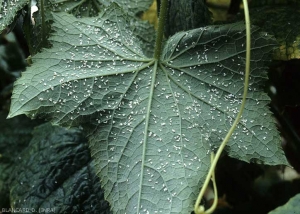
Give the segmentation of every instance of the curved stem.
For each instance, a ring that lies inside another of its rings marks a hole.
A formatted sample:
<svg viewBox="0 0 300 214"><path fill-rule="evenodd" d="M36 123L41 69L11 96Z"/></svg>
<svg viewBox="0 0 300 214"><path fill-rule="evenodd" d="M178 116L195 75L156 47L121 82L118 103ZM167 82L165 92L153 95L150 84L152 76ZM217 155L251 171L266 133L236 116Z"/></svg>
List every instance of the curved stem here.
<svg viewBox="0 0 300 214"><path fill-rule="evenodd" d="M209 214L213 213L216 208L218 203L217 204L218 200L218 195L216 183L215 177L215 173L213 170L211 181L212 179L214 194L214 200L212 206L205 212L208 214ZM211 163L215 160L215 156L213 151L211 154Z"/></svg>
<svg viewBox="0 0 300 214"><path fill-rule="evenodd" d="M248 89L249 82L250 64L250 56L251 40L250 35L251 37L250 30L250 19L248 5L247 0L243 0L245 17L246 31L246 59L245 78L244 89L242 103L238 114L234 122L223 141L220 146L217 152L213 162L210 168L205 181L196 201L194 208L194 212L197 214L206 214L208 213L204 210L203 206L199 206L200 203L203 197L204 193L207 188L209 181L213 174L218 160L220 158L221 154L238 123L240 119L243 112L246 100Z"/></svg>
<svg viewBox="0 0 300 214"><path fill-rule="evenodd" d="M160 11L158 23L157 35L156 38L155 49L154 58L158 60L160 58L162 47L162 43L164 32L164 28L167 12L168 0L162 0L160 6Z"/></svg>

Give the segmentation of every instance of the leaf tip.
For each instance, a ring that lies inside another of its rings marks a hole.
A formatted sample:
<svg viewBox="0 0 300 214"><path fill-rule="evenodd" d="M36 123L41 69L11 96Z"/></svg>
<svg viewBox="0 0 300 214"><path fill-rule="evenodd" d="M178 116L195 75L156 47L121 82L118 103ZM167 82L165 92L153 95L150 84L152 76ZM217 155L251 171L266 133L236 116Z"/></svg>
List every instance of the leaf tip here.
<svg viewBox="0 0 300 214"><path fill-rule="evenodd" d="M13 108L11 105L9 113L6 119L10 119L16 116L23 114L23 112L21 112L17 109L13 109Z"/></svg>
<svg viewBox="0 0 300 214"><path fill-rule="evenodd" d="M6 119L10 119L18 115L16 112L14 112L10 111Z"/></svg>

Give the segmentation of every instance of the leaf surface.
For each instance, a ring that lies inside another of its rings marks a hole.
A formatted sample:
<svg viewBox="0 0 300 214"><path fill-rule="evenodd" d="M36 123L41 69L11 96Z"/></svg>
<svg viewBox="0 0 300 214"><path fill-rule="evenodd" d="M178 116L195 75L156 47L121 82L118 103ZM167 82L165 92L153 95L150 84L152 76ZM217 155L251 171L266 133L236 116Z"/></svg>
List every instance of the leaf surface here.
<svg viewBox="0 0 300 214"><path fill-rule="evenodd" d="M2 0L1 2L0 0L1 5L0 6L0 33L13 22L18 13L29 1L27 0Z"/></svg>
<svg viewBox="0 0 300 214"><path fill-rule="evenodd" d="M70 0L64 1L52 0L48 1L44 0L38 0L36 5L38 9L33 15L34 21L34 25L31 21L31 17L28 13L26 17L27 20L24 25L24 29L31 55L35 54L43 48L47 48L51 47L48 38L51 32L52 12L61 12L63 11L72 14L78 18L83 17L93 17L97 15L106 8L115 2L120 5L124 11L130 11L130 16L127 18L130 19L130 27L133 32L143 43L142 47L144 52L147 56L152 56L153 54L155 31L152 25L147 22L142 20L135 16L136 13L146 10L151 5L151 1L147 0L138 3L133 0L126 1L122 0L112 1L88 0L76 1Z"/></svg>
<svg viewBox="0 0 300 214"><path fill-rule="evenodd" d="M96 16L103 8L103 6L100 0L67 0L63 1L59 0L52 0L48 1L42 0L49 5L51 11L58 12L65 12L70 13L76 16L77 17L83 17Z"/></svg>
<svg viewBox="0 0 300 214"><path fill-rule="evenodd" d="M130 28L133 32L134 36L135 36L140 40L142 49L144 54L148 57L152 57L154 53L155 37L156 32L153 26L147 21L143 21L137 18L134 18L130 19Z"/></svg>
<svg viewBox="0 0 300 214"><path fill-rule="evenodd" d="M297 194L297 195L291 198L287 203L282 206L281 206L270 212L268 213L271 214L293 214L300 213L300 209L299 205L300 201L300 194Z"/></svg>
<svg viewBox="0 0 300 214"><path fill-rule="evenodd" d="M244 25L240 24L220 26L190 30L188 34L184 32L177 34L167 41L163 54L163 61L168 77L181 92L185 97L189 97L189 102L182 100L185 109L179 111L185 113L184 120L187 120L188 127L196 127L201 133L201 140L210 146L209 150L213 149L218 146L231 126L235 118L241 104L244 80L245 47L244 43L245 39ZM270 60L268 53L270 53L274 44L272 39L255 27L252 28L251 73L246 105L242 118L229 142L227 150L230 156L234 157L247 162L259 160L263 163L274 165L277 163L287 163L282 150L280 148L280 139L270 111L268 105L270 99L266 93L262 92L267 76L265 64Z"/></svg>
<svg viewBox="0 0 300 214"><path fill-rule="evenodd" d="M153 2L153 0L99 0L101 3L107 7L112 3L117 3L120 7L129 12L133 14L138 14L139 12L143 12L147 10L151 5Z"/></svg>
<svg viewBox="0 0 300 214"><path fill-rule="evenodd" d="M54 14L54 32L51 38L53 45L52 49L47 49L33 57L34 63L15 84L9 118L23 113L33 117L39 116L49 119L54 123L68 126L81 125L89 130L89 137L92 154L96 161L97 172L105 191L105 195L115 213L190 213L199 190L202 184L210 164L210 152L218 146L232 123L237 112L242 98L245 55L245 31L242 23L202 28L177 34L170 38L165 45L161 59L157 60L145 56L142 49L143 44L129 29L130 24L118 6L114 5L102 13L97 19L77 19L64 13ZM267 95L261 92L266 76L264 64L269 61L269 53L273 47L273 40L253 27L252 32L252 71L251 80L245 113L227 149L230 155L246 161L258 159L267 164L287 164L280 146L280 139L267 105L269 101Z"/></svg>
<svg viewBox="0 0 300 214"><path fill-rule="evenodd" d="M67 0L63 1L59 0L50 0L51 8L52 6L52 11L68 12L80 17L95 16L106 7L109 7L112 3L116 3L123 9L133 14L134 15L140 12L146 11L149 8L153 1L151 0L74 0Z"/></svg>
<svg viewBox="0 0 300 214"><path fill-rule="evenodd" d="M104 195L95 172L94 163L91 158L87 140L79 129L67 129L59 127L54 127L47 123L35 128L32 139L29 144L23 151L18 153L18 162L11 172L10 177L10 202L13 208L28 208L45 213L47 213L46 209L50 210L54 213L95 213L106 214L111 213L107 201L104 200Z"/></svg>
<svg viewBox="0 0 300 214"><path fill-rule="evenodd" d="M9 185L10 181L9 179L14 170L14 165L19 162L19 155L27 146L32 137L31 133L34 127L40 124L40 121L36 120L31 120L25 116L16 117L10 120L6 120L7 111L0 111L0 149L1 153L0 164L0 207L3 208L10 208L9 189L10 191Z"/></svg>

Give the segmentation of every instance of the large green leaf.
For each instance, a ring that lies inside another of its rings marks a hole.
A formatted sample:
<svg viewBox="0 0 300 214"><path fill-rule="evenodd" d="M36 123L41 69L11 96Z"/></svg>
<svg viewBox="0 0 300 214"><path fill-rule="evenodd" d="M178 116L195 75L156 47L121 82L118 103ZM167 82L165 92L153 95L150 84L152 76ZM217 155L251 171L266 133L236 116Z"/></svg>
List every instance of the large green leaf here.
<svg viewBox="0 0 300 214"><path fill-rule="evenodd" d="M9 200L9 179L14 169L15 164L17 164L20 160L19 156L22 151L26 148L29 142L32 137L31 133L33 129L36 125L40 124L41 121L35 120L31 120L25 116L16 117L10 120L6 120L7 111L0 111L0 208L9 208L10 203Z"/></svg>
<svg viewBox="0 0 300 214"><path fill-rule="evenodd" d="M195 200L210 164L210 152L218 146L232 123L238 111L242 97L245 54L245 31L242 23L202 28L176 34L168 40L164 47L162 56L160 60L145 57L141 48L142 44L129 29L130 24L125 18L123 12L114 4L110 9L105 10L97 19L78 19L64 13L54 14L54 27L56 32L50 37L54 46L33 57L34 63L15 84L9 118L23 113L33 117L39 116L49 119L54 123L68 126L81 125L89 130L89 137L92 154L96 161L97 172L104 188L106 197L115 213L190 213ZM259 160L266 164L287 164L286 160L280 146L280 138L268 107L269 98L261 91L266 78L265 63L269 61L269 53L273 47L273 40L253 27L252 32L252 57L251 78L248 97L244 115L230 142L227 150L230 155L246 161Z"/></svg>
<svg viewBox="0 0 300 214"><path fill-rule="evenodd" d="M0 6L0 33L13 22L16 17L18 13L29 1L30 0L2 0L1 2L0 0L1 5Z"/></svg>
<svg viewBox="0 0 300 214"><path fill-rule="evenodd" d="M172 82L171 89L182 95L176 96L175 92L171 95L176 97L176 102L183 104L177 107L180 114L182 122L189 128L194 128L200 132L201 141L210 146L208 150L212 149L221 142L233 122L241 103L244 84L244 80L245 46L244 47L245 33L243 23L237 24L204 28L189 31L189 34L182 32L169 39L164 49L163 58L164 70L168 78L165 80ZM280 145L280 139L270 111L268 107L269 97L263 91L264 86L267 76L265 64L270 60L268 53L272 50L273 44L273 40L264 33L258 31L257 27L252 28L251 71L248 96L244 113L229 143L228 151L230 156L249 162L258 159L266 164L286 163L283 151L277 147Z"/></svg>
<svg viewBox="0 0 300 214"><path fill-rule="evenodd" d="M26 208L32 210L39 211L43 213L47 213L46 209L50 209L52 213L91 213L106 214L110 213L109 205L104 199L104 195L96 175L94 165L94 161L92 161L88 147L87 139L83 136L82 131L78 129L67 129L59 127L54 127L47 123L37 127L33 133L33 137L27 148L17 154L18 160L11 171L9 183L10 185L10 201L11 207L19 209Z"/></svg>
<svg viewBox="0 0 300 214"><path fill-rule="evenodd" d="M300 199L300 194L297 194L297 195L291 198L285 205L281 206L270 212L268 213L271 214L295 214L300 213L300 205L299 207Z"/></svg>

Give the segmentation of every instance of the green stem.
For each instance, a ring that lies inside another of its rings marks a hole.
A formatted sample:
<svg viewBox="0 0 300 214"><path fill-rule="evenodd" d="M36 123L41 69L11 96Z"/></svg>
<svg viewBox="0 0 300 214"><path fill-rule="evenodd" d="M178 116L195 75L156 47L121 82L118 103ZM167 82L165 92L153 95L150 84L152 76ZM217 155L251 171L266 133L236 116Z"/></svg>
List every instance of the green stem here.
<svg viewBox="0 0 300 214"><path fill-rule="evenodd" d="M42 37L42 43L45 43L46 41L46 29L45 24L46 26L45 19L45 10L44 5L45 7L44 2L44 0L41 0L41 9L40 7L41 11L41 15L42 27L41 33Z"/></svg>
<svg viewBox="0 0 300 214"><path fill-rule="evenodd" d="M158 60L160 58L162 47L162 43L164 32L164 28L167 12L168 0L162 0L161 3L160 7L160 11L158 23L157 35L156 38L155 49L154 58Z"/></svg>
<svg viewBox="0 0 300 214"><path fill-rule="evenodd" d="M217 206L218 202L218 193L217 189L215 176L215 172L212 173L212 177L211 179L213 184L214 196L214 201L212 205L206 212L208 214L212 214L215 210ZM212 152L211 155L211 164L215 159L214 152Z"/></svg>
<svg viewBox="0 0 300 214"><path fill-rule="evenodd" d="M237 124L238 124L244 109L245 104L247 95L249 82L250 64L250 50L251 46L250 21L248 5L247 0L243 0L245 17L246 29L246 59L245 78L244 89L242 103L238 114L234 122L223 141L221 144L211 165L205 181L200 192L195 204L194 208L194 212L197 214L206 214L207 212L205 211L203 206L199 206L200 203L203 197L204 193L215 170L216 165L219 158L220 158L221 154L227 143L232 134L235 129Z"/></svg>

